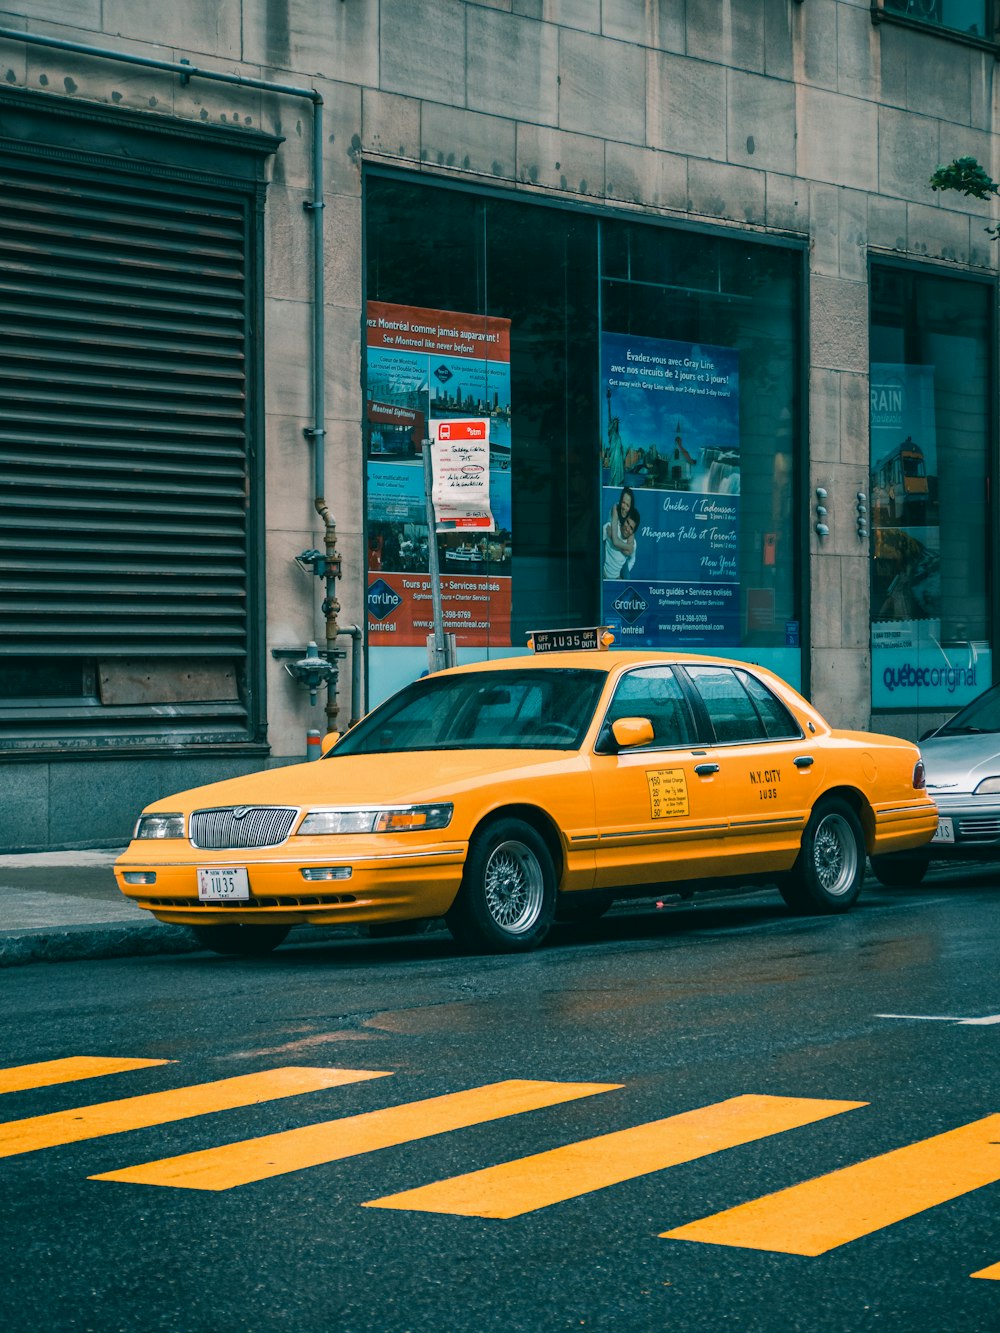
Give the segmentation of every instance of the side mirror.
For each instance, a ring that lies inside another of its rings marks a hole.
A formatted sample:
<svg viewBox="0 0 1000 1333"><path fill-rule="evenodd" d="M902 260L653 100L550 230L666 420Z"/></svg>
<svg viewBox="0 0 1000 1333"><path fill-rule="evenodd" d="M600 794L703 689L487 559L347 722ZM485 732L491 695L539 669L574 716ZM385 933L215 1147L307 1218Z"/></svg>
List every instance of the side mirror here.
<svg viewBox="0 0 1000 1333"><path fill-rule="evenodd" d="M339 739L341 734L338 730L326 734L323 738L321 749L321 755L325 755Z"/></svg>
<svg viewBox="0 0 1000 1333"><path fill-rule="evenodd" d="M652 723L648 718L640 717L627 717L619 719L612 724L612 732L619 749L626 749L650 743L654 740L654 733Z"/></svg>

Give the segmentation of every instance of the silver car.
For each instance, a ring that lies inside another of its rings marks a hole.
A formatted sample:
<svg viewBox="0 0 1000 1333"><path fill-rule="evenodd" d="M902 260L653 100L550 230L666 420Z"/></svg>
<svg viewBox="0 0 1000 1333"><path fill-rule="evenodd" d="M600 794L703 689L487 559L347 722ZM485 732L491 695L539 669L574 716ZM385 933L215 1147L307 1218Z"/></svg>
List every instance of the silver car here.
<svg viewBox="0 0 1000 1333"><path fill-rule="evenodd" d="M881 883L892 887L918 884L923 878L931 861L1000 860L1000 684L984 692L938 729L921 738L920 747L925 766L927 790L939 809L939 826L931 842L918 851L870 858L873 871Z"/></svg>

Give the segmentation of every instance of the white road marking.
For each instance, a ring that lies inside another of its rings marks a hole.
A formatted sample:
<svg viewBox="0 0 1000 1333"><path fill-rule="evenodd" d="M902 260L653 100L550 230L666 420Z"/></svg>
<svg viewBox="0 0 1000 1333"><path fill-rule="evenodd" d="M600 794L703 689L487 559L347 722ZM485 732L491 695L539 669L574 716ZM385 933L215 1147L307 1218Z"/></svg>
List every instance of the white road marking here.
<svg viewBox="0 0 1000 1333"><path fill-rule="evenodd" d="M1000 1014L996 1014L977 1018L966 1018L955 1016L937 1016L902 1014L875 1014L876 1017L888 1019L902 1019L914 1021L936 1021L949 1022L958 1025L978 1025L982 1026L1000 1024Z"/></svg>

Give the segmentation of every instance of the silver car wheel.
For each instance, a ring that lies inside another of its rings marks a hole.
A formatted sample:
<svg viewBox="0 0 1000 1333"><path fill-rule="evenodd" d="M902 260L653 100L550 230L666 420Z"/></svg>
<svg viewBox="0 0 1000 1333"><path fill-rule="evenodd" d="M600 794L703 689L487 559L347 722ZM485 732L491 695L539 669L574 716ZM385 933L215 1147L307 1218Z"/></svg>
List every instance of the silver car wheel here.
<svg viewBox="0 0 1000 1333"><path fill-rule="evenodd" d="M816 829L813 845L813 858L817 880L824 890L833 897L839 897L849 892L854 885L858 869L858 848L851 826L840 814L831 812L823 818Z"/></svg>
<svg viewBox="0 0 1000 1333"><path fill-rule="evenodd" d="M519 935L531 930L539 918L544 903L544 880L541 866L533 851L522 842L509 840L499 844L490 855L485 868L484 881L486 907L495 924L508 934Z"/></svg>

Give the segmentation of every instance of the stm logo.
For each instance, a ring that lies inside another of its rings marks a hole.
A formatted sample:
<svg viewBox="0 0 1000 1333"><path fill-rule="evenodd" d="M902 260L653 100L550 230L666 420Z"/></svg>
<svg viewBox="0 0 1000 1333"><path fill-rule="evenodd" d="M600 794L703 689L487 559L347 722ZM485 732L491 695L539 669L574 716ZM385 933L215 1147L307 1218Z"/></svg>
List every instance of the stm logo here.
<svg viewBox="0 0 1000 1333"><path fill-rule="evenodd" d="M369 614L378 621L382 621L393 613L401 603L402 599L400 595L383 580L379 579L368 590L367 601Z"/></svg>
<svg viewBox="0 0 1000 1333"><path fill-rule="evenodd" d="M634 588L630 587L612 602L614 610L628 623L633 624L639 620L648 608L648 603Z"/></svg>
<svg viewBox="0 0 1000 1333"><path fill-rule="evenodd" d="M442 384L447 383L453 376L451 371L446 364L442 364L434 370L433 374Z"/></svg>

